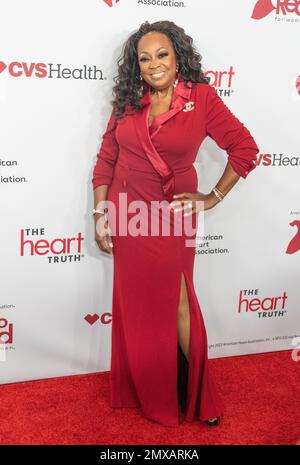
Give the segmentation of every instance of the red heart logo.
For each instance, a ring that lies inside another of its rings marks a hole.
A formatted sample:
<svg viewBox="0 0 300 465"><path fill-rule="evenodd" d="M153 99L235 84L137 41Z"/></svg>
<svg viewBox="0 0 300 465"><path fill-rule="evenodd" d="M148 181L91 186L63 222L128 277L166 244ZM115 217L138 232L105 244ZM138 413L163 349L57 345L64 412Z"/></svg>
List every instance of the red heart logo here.
<svg viewBox="0 0 300 465"><path fill-rule="evenodd" d="M5 63L2 61L0 63L0 73L7 67Z"/></svg>
<svg viewBox="0 0 300 465"><path fill-rule="evenodd" d="M258 0L253 10L253 12L251 18L256 19L261 19L268 15L269 13L275 9L274 5L272 4L271 0Z"/></svg>
<svg viewBox="0 0 300 465"><path fill-rule="evenodd" d="M84 317L84 319L91 325L93 325L99 318L100 317L96 314L93 315L89 314Z"/></svg>
<svg viewBox="0 0 300 465"><path fill-rule="evenodd" d="M300 250L300 222L299 220L295 220L290 223L288 223L292 226L297 228L297 230L294 236L288 245L286 252L287 254L291 254L295 253Z"/></svg>
<svg viewBox="0 0 300 465"><path fill-rule="evenodd" d="M104 0L104 1L108 6L112 7L113 6L112 1L113 0Z"/></svg>
<svg viewBox="0 0 300 465"><path fill-rule="evenodd" d="M300 75L299 75L296 80L296 88L300 96Z"/></svg>

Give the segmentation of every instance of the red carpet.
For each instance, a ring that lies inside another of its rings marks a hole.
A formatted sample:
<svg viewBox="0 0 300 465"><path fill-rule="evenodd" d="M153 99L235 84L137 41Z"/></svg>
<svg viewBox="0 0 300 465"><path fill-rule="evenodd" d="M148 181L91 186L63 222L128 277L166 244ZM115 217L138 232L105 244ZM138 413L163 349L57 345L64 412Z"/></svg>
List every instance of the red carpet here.
<svg viewBox="0 0 300 465"><path fill-rule="evenodd" d="M226 411L221 425L211 428L197 421L190 423L183 422L178 428L164 427L144 418L140 409L110 409L109 404L109 372L56 378L28 382L0 385L1 398L0 407L0 444L110 444L198 444L248 444L265 445L296 444L300 437L300 362L292 361L291 350L271 353L225 358L210 360L210 364L226 407Z"/></svg>

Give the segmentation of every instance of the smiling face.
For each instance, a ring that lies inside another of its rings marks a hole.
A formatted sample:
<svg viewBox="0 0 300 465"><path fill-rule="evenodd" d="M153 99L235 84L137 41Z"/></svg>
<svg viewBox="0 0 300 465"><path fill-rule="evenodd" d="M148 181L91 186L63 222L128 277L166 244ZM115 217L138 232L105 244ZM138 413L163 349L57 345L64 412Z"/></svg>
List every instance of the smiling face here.
<svg viewBox="0 0 300 465"><path fill-rule="evenodd" d="M176 61L177 63L175 52L171 41L166 35L158 32L150 32L146 34L139 40L137 48L137 56L140 68L140 72L145 81L151 86L156 89L159 90L167 88L172 85L176 77Z"/></svg>

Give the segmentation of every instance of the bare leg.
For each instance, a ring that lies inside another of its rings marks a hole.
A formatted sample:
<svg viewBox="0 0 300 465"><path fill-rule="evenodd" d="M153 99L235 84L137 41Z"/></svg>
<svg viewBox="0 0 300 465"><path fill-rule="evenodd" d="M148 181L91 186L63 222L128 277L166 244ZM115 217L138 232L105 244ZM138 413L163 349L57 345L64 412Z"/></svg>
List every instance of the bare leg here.
<svg viewBox="0 0 300 465"><path fill-rule="evenodd" d="M182 274L180 295L180 299L178 311L177 328L178 326L178 338L179 344L187 360L188 360L189 352L190 327L190 320L189 305L187 291L185 282L183 274Z"/></svg>
<svg viewBox="0 0 300 465"><path fill-rule="evenodd" d="M188 361L189 357L189 352L190 330L190 313L188 297L185 280L182 272L181 286L179 306L178 309L178 317L177 321L178 333L178 339L180 347L185 356ZM210 420L217 420L215 418Z"/></svg>

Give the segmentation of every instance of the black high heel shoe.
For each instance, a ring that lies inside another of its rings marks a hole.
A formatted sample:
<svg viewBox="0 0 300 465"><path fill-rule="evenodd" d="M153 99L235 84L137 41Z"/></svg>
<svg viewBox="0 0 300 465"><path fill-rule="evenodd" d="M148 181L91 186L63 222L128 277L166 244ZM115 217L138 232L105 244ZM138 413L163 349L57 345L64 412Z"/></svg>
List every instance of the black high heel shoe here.
<svg viewBox="0 0 300 465"><path fill-rule="evenodd" d="M217 417L213 419L206 420L203 422L209 426L216 426L220 424L220 416Z"/></svg>

